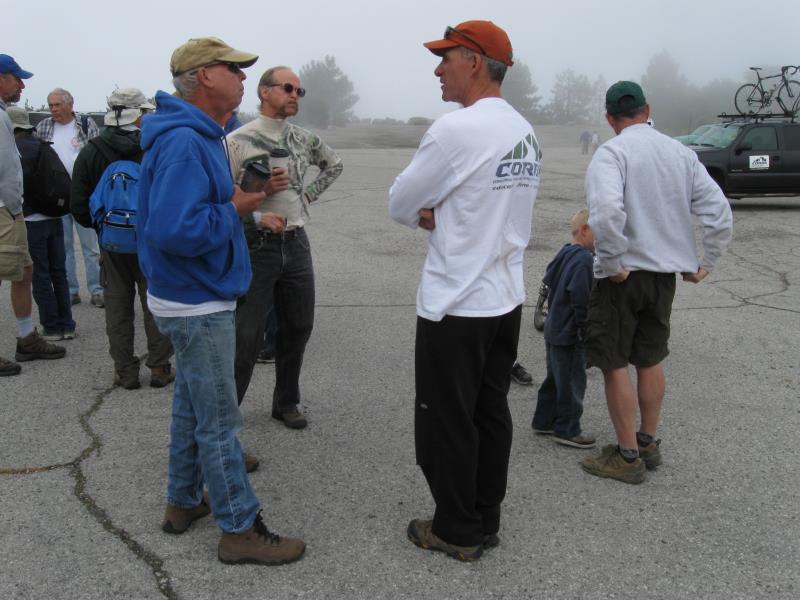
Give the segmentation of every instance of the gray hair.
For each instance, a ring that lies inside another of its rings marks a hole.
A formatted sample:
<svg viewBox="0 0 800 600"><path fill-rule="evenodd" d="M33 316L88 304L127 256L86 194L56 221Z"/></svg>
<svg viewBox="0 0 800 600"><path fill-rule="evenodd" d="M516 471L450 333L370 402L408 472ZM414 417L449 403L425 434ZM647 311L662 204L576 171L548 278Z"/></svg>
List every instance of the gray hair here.
<svg viewBox="0 0 800 600"><path fill-rule="evenodd" d="M179 96L187 101L192 98L196 92L198 87L198 82L197 75L198 69L194 69L180 74L173 77L173 84Z"/></svg>
<svg viewBox="0 0 800 600"><path fill-rule="evenodd" d="M637 107L610 116L615 120L636 118L645 113L646 105L641 106Z"/></svg>
<svg viewBox="0 0 800 600"><path fill-rule="evenodd" d="M70 92L62 88L55 88L48 94L48 98L53 95L58 95L62 96L62 101L66 104L74 104L74 99Z"/></svg>
<svg viewBox="0 0 800 600"><path fill-rule="evenodd" d="M495 81L499 84L502 84L507 71L508 66L504 63L484 55L482 55L487 65L490 80ZM478 53L460 45L460 49L464 58L470 58Z"/></svg>
<svg viewBox="0 0 800 600"><path fill-rule="evenodd" d="M291 71L290 67L282 65L278 65L270 68L265 71L262 75L260 79L256 90L259 101L263 100L262 99L260 93L262 87L271 85L275 83L274 78L274 73L281 70L286 70Z"/></svg>

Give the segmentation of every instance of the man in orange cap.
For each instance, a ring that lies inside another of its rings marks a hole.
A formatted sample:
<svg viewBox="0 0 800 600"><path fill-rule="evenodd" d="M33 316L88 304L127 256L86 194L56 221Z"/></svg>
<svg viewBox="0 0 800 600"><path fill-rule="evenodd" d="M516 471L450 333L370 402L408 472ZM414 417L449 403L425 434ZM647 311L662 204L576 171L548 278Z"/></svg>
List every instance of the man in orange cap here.
<svg viewBox="0 0 800 600"><path fill-rule="evenodd" d="M531 231L532 211L539 184L540 148L530 124L501 97L500 88L507 68L513 64L511 43L505 31L488 21L470 21L446 29L442 39L423 44L442 60L433 72L441 82L442 100L459 102L464 107L439 118L425 135L411 164L399 175L390 191L389 208L392 218L408 227L430 230L429 249L417 295L415 435L417 461L425 476L437 507L432 520L413 519L407 528L410 541L423 548L440 551L460 560L478 560L484 549L499 544L500 508L505 492L513 425L507 402L511 368L515 361L524 291L522 261Z"/></svg>

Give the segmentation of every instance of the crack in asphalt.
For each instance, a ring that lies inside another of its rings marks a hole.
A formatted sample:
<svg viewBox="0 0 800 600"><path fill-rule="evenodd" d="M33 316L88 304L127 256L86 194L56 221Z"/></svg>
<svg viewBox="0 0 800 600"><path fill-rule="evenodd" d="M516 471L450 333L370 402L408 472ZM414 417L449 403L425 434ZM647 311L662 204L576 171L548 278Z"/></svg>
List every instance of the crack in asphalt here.
<svg viewBox="0 0 800 600"><path fill-rule="evenodd" d="M113 387L100 392L90 408L79 416L79 422L90 443L74 460L64 463L41 466L15 468L5 467L0 468L0 475L26 475L68 468L70 476L75 480L73 493L91 516L108 532L117 538L140 560L144 562L150 567L159 591L168 600L178 600L178 595L172 585L170 573L164 568L164 561L156 554L139 543L124 529L115 525L108 514L87 491L87 479L82 468L82 463L95 453L99 453L103 446L101 438L92 428L89 422L91 418L102 406L105 400L114 389Z"/></svg>

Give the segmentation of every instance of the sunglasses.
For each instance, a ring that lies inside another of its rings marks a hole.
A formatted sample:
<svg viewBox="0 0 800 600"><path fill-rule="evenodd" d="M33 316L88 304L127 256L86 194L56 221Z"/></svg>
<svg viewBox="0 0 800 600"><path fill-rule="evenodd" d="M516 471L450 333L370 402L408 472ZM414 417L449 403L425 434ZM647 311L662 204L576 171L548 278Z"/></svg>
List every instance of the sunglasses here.
<svg viewBox="0 0 800 600"><path fill-rule="evenodd" d="M291 94L296 91L299 98L303 98L306 93L306 89L302 87L296 87L290 83L277 83L273 84L269 84L268 87L281 87L286 94Z"/></svg>
<svg viewBox="0 0 800 600"><path fill-rule="evenodd" d="M486 55L486 53L480 44L475 41L474 39L455 28L447 26L444 33L444 39L449 39L454 34L466 40L477 47L482 55Z"/></svg>
<svg viewBox="0 0 800 600"><path fill-rule="evenodd" d="M225 66L230 72L238 75L243 72L237 63L227 62L221 61L217 61L204 65L193 70L192 72L195 73L201 68L207 68L220 65Z"/></svg>

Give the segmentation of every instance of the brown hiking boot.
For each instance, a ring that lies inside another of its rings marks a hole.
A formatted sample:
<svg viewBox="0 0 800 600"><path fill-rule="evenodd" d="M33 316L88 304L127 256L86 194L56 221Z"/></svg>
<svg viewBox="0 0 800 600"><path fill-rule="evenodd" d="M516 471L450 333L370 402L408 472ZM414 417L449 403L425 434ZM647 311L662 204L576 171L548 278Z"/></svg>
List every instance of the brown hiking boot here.
<svg viewBox="0 0 800 600"><path fill-rule="evenodd" d="M0 357L0 376L11 376L19 374L21 371L21 366L18 364L2 357Z"/></svg>
<svg viewBox="0 0 800 600"><path fill-rule="evenodd" d="M64 357L66 353L66 348L53 344L46 341L35 330L23 338L17 338L17 343L15 357L16 361L21 362L29 361L37 359L59 359Z"/></svg>
<svg viewBox="0 0 800 600"><path fill-rule="evenodd" d="M191 508L181 508L168 503L165 510L165 515L162 524L162 530L167 533L172 534L181 534L187 531L193 522L208 515L211 511L209 505L208 493L204 493L201 503L195 507Z"/></svg>
<svg viewBox="0 0 800 600"><path fill-rule="evenodd" d="M252 528L240 534L223 533L218 546L218 559L222 562L228 564L255 564L271 566L285 564L296 561L303 556L305 549L305 544L301 539L286 538L270 532L264 524L259 510Z"/></svg>
<svg viewBox="0 0 800 600"><path fill-rule="evenodd" d="M409 524L407 530L407 534L410 541L419 547L425 549L444 552L449 556L458 560L467 562L478 560L483 553L484 543L473 546L460 546L447 543L432 532L432 520L413 519ZM499 538L495 537L499 544ZM490 543L495 540L489 540Z"/></svg>
<svg viewBox="0 0 800 600"><path fill-rule="evenodd" d="M647 470L653 470L662 464L662 459L660 451L660 446L661 440L658 439L645 446L638 445L640 457L644 462Z"/></svg>
<svg viewBox="0 0 800 600"><path fill-rule="evenodd" d="M250 454L243 450L243 458L245 467L247 473L251 473L258 469L260 462L258 458Z"/></svg>
<svg viewBox="0 0 800 600"><path fill-rule="evenodd" d="M617 445L606 445L599 455L583 459L580 464L585 471L595 476L615 479L626 483L637 484L642 483L645 479L645 464L641 458L636 458L632 463L628 463L622 456Z"/></svg>
<svg viewBox="0 0 800 600"><path fill-rule="evenodd" d="M151 375L150 386L156 388L165 387L175 379L176 373L175 369L169 365L164 366L151 367Z"/></svg>

